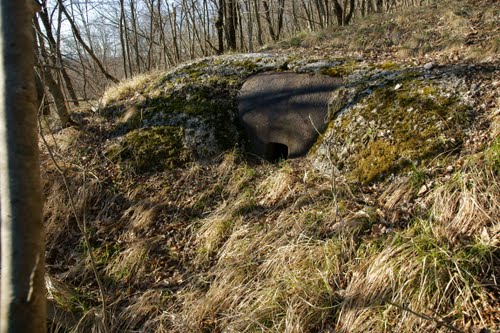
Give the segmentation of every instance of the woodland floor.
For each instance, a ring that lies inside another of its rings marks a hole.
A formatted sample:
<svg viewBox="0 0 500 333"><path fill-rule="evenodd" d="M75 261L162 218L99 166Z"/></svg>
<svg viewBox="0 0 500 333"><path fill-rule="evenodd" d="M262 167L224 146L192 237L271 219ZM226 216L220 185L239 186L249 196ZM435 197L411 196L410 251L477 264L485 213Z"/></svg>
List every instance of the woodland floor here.
<svg viewBox="0 0 500 333"><path fill-rule="evenodd" d="M213 160L167 171L139 174L125 172L104 154L103 147L113 128L106 119L87 109L73 112L79 125L43 135L48 143L40 142L47 232L47 282L49 297L54 307L51 331L110 332L351 332L500 332L500 259L500 180L500 111L499 8L495 1L458 1L456 6L447 1L435 8L410 9L402 15L376 16L347 28L306 35L268 47L263 52L304 57L353 58L382 65L396 64L411 67L431 66L433 70L448 71L466 78L476 115L459 154L451 155L439 166L417 170L365 185L354 184L326 177L313 169L307 157L271 164L236 148ZM361 46L355 43L364 34L369 36ZM416 43L409 41L418 31L422 34Z"/></svg>

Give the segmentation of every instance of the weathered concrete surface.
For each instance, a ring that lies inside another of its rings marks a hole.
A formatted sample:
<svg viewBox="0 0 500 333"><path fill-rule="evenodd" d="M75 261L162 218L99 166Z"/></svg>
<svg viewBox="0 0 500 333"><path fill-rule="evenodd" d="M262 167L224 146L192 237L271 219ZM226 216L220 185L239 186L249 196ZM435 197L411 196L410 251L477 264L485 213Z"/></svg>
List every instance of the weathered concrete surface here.
<svg viewBox="0 0 500 333"><path fill-rule="evenodd" d="M253 153L270 160L274 159L272 143L288 145L288 157L295 157L305 155L314 143L318 135L318 131L323 132L326 128L329 97L332 92L341 85L342 80L323 75L302 74L290 73L268 72L250 77L244 84L240 92L239 101L239 116L244 126L250 142L250 149Z"/></svg>

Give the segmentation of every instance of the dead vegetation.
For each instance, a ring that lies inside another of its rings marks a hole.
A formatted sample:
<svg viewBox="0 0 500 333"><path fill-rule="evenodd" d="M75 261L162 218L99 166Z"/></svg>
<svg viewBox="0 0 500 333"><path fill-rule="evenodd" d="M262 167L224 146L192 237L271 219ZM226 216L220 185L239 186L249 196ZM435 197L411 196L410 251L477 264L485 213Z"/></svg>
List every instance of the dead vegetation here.
<svg viewBox="0 0 500 333"><path fill-rule="evenodd" d="M289 40L283 41L276 46L278 52L284 52L279 49L285 47L286 52L290 52L290 46L296 52L300 52L328 55L334 54L344 57L348 55L360 55L364 58L381 59L393 58L397 63L428 61L432 59L441 62L468 61L490 61L497 58L500 45L498 21L500 13L498 6L494 0L462 1L448 0L444 1L435 1L433 5L411 8L395 13L371 15L349 26L313 33L303 32Z"/></svg>
<svg viewBox="0 0 500 333"><path fill-rule="evenodd" d="M80 315L81 321L75 331L100 330L98 325L107 325L113 331L203 332L223 330L227 332L314 332L331 327L340 332L382 332L447 331L446 324L465 332L473 328L493 329L499 323L498 302L498 275L499 223L498 143L464 158L463 165L452 173L433 179L435 185L421 197L407 177L384 184L378 190L346 184L350 189L333 200L330 181L310 169L305 161L291 161L276 165L245 163L238 152L227 153L219 165L193 167L181 179L142 178L133 192L120 192L125 198L118 200L104 184L75 187L79 210L82 214L85 207L94 251L106 286L109 322L100 324L99 300L89 269L86 250L72 244L81 237L74 229L73 241L59 236L58 245L50 251L51 277L59 283L48 287L53 295L60 288L74 291L54 298L58 305ZM65 237L70 235L72 217L63 209L65 193L60 193L59 213L50 206L52 221L63 228ZM100 221L103 211L109 211L108 221ZM399 184L397 191L390 191L390 183ZM49 230L49 239L62 233ZM154 191L167 185L170 191ZM107 206L95 209L99 203Z"/></svg>

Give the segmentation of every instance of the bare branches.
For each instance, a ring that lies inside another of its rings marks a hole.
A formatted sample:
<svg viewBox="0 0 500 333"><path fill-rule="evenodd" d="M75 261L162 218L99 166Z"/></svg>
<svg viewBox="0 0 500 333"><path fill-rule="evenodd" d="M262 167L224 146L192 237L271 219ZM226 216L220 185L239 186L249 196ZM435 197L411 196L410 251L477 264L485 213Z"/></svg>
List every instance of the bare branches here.
<svg viewBox="0 0 500 333"><path fill-rule="evenodd" d="M83 39L80 34L79 30L74 21L72 17L67 11L64 5L61 0L58 0L58 3L62 11L65 15L67 19L70 24L73 31L75 37L79 42L88 54L94 61L106 78L116 83L119 81L116 78L110 74L108 72L104 67L100 60L98 59L93 51L87 44Z"/></svg>

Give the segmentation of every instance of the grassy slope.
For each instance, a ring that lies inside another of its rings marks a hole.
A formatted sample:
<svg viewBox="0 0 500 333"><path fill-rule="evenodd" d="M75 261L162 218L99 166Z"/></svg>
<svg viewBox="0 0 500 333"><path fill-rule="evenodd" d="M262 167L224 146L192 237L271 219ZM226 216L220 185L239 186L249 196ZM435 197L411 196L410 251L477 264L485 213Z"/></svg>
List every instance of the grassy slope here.
<svg viewBox="0 0 500 333"><path fill-rule="evenodd" d="M68 181L69 192L44 146L42 157L44 186L46 197L48 292L58 309L54 331L64 327L82 332L101 331L104 324L113 331L207 332L448 332L450 325L462 331L496 330L500 326L499 299L500 193L499 176L500 132L498 82L494 79L499 67L488 51L498 43L498 28L487 25L499 11L487 1L447 7L414 10L405 17L392 16L393 27L372 27L382 20L377 16L344 31L323 33L321 48L277 49L279 53L335 57L339 49L390 67L395 63L413 66L429 62L466 68L467 86L478 85L477 92L469 95L477 112L473 126L467 131L460 153L445 157L439 165L412 169L404 173L364 185L334 177L333 181L312 168L310 159L291 160L275 165L256 161L237 150L228 151L210 163L195 163L165 171L137 174L126 171L102 153L115 126L110 120L83 112L84 126L67 129L47 138ZM92 270L90 254L78 224L86 229L106 302L106 317L102 317L101 294ZM424 41L436 48L409 47L411 31L418 31ZM149 80L147 76L126 88L126 97L134 99L134 91ZM385 33L398 29L401 41L386 45ZM457 23L447 30L445 24L433 25L439 15ZM362 47L354 45L358 34L371 36ZM481 71L468 66L474 62L497 71ZM317 44L316 37L299 36L301 42ZM443 36L453 36L450 47ZM126 98L118 93L113 99Z"/></svg>

